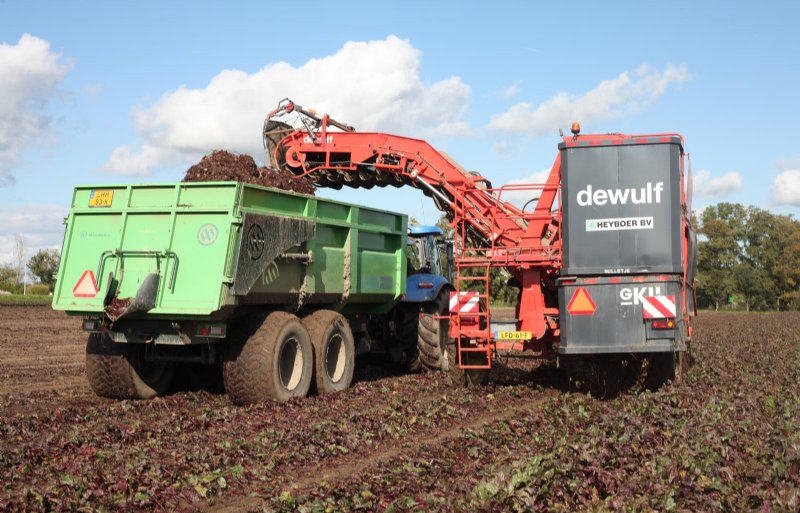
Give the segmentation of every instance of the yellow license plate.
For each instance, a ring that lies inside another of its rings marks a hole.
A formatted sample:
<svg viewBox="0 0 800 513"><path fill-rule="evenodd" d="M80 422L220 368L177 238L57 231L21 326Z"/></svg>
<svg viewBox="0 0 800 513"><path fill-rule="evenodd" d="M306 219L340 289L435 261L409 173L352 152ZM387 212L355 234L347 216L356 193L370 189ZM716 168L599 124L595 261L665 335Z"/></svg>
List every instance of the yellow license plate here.
<svg viewBox="0 0 800 513"><path fill-rule="evenodd" d="M89 207L108 207L112 206L114 190L93 190L90 195L89 203Z"/></svg>
<svg viewBox="0 0 800 513"><path fill-rule="evenodd" d="M532 333L528 331L499 331L496 339L503 340L527 340L532 338Z"/></svg>

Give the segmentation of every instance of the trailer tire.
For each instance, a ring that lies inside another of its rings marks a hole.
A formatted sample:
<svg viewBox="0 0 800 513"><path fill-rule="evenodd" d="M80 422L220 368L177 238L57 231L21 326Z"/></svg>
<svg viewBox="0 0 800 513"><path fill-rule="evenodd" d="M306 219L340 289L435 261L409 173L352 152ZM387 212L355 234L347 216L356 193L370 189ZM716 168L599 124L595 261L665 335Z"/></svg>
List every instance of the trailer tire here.
<svg viewBox="0 0 800 513"><path fill-rule="evenodd" d="M303 318L302 322L308 332L314 351L314 371L316 391L321 395L338 392L349 388L352 382L355 364L355 349L354 338L347 319L337 312L330 310L318 310Z"/></svg>
<svg viewBox="0 0 800 513"><path fill-rule="evenodd" d="M176 371L173 366L148 362L144 358L144 346L134 345L129 346L115 343L106 335L101 333L91 333L87 341L85 372L91 388L98 396L120 399L148 399L168 393Z"/></svg>
<svg viewBox="0 0 800 513"><path fill-rule="evenodd" d="M418 327L420 320L420 313L419 304L413 303L399 305L396 318L396 335L400 342L400 346L395 353L390 352L393 361L401 366L405 372L417 372L423 368L420 358L418 347Z"/></svg>
<svg viewBox="0 0 800 513"><path fill-rule="evenodd" d="M251 322L242 322L240 329L234 330L229 353L223 366L223 374L225 389L234 403L242 405L260 402L271 398L279 402L284 402L293 398L307 396L310 387L313 371L313 351L307 330L296 316L283 311L276 311L268 314L258 328L253 332Z"/></svg>

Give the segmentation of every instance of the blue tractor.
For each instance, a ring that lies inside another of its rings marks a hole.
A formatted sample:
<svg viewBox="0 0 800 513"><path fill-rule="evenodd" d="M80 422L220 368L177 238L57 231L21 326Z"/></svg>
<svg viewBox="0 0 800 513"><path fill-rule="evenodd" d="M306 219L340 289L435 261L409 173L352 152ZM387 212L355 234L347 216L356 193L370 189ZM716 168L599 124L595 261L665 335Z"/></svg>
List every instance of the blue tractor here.
<svg viewBox="0 0 800 513"><path fill-rule="evenodd" d="M408 271L406 293L402 302L396 310L395 333L401 343L397 346L403 354L394 355L394 359L404 365L410 370L449 370L448 354L449 328L447 317L449 313L450 292L454 290L452 283L453 255L452 237L446 238L438 226L411 225L409 229L407 258L408 262Z"/></svg>

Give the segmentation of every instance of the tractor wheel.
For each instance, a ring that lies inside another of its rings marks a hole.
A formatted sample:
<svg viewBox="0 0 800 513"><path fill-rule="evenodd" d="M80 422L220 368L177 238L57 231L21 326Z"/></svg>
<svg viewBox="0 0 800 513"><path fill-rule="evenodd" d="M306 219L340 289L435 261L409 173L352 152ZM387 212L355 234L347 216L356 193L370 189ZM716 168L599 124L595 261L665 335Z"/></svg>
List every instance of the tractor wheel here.
<svg viewBox="0 0 800 513"><path fill-rule="evenodd" d="M248 404L260 402L270 398L283 403L291 398L307 396L313 373L313 351L307 330L296 316L282 311L270 312L254 332L251 323L246 320L242 323L242 327L233 331L227 358L223 365L223 374L225 389L235 404Z"/></svg>
<svg viewBox="0 0 800 513"><path fill-rule="evenodd" d="M474 369L466 370L459 368L457 343L455 339L449 337L449 320L443 319L437 320L432 316L440 316L449 314L449 290L442 290L435 300L423 306L423 313L419 316L418 335L418 348L421 365L426 369L446 372L452 384L465 386L482 385L488 383L489 369ZM485 363L485 359L478 353L465 353L464 360L473 364Z"/></svg>
<svg viewBox="0 0 800 513"><path fill-rule="evenodd" d="M144 346L116 344L107 335L99 333L91 333L88 338L86 353L86 373L90 386L98 396L121 399L148 399L165 394L169 389L174 378L175 370L173 366L145 361Z"/></svg>
<svg viewBox="0 0 800 513"><path fill-rule="evenodd" d="M303 318L302 322L309 334L314 350L314 370L316 390L320 395L338 392L349 388L353 377L355 362L355 349L354 338L348 322L341 314L330 310L319 310Z"/></svg>
<svg viewBox="0 0 800 513"><path fill-rule="evenodd" d="M449 299L447 290L443 289L434 300L423 305L421 311L422 315L417 314L417 322L415 326L417 333L417 348L419 355L419 360L422 367L427 370L447 371L449 366L447 357L448 353L449 332L449 321L444 319L434 319L433 316L449 315Z"/></svg>
<svg viewBox="0 0 800 513"><path fill-rule="evenodd" d="M401 366L404 371L409 372L417 372L422 369L419 351L417 347L418 341L418 326L420 322L420 312L419 305L414 303L402 304L398 307L395 323L396 337L399 342L399 347L390 350L390 355L393 361Z"/></svg>
<svg viewBox="0 0 800 513"><path fill-rule="evenodd" d="M184 386L190 391L205 391L216 394L224 392L224 387L221 367L217 365L199 364L186 364L179 367L180 374L184 381Z"/></svg>

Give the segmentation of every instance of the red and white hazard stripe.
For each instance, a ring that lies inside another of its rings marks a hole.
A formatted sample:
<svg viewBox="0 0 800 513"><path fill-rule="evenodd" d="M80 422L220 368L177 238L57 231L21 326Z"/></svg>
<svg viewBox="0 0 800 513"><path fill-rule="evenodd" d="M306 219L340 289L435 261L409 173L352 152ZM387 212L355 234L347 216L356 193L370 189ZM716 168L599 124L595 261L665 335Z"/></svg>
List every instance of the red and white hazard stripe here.
<svg viewBox="0 0 800 513"><path fill-rule="evenodd" d="M450 312L453 313L459 312L464 313L479 313L479 292L466 291L468 292L450 292Z"/></svg>
<svg viewBox="0 0 800 513"><path fill-rule="evenodd" d="M675 295L666 295L664 296L655 296L643 297L643 317L647 319L676 318L676 310Z"/></svg>

